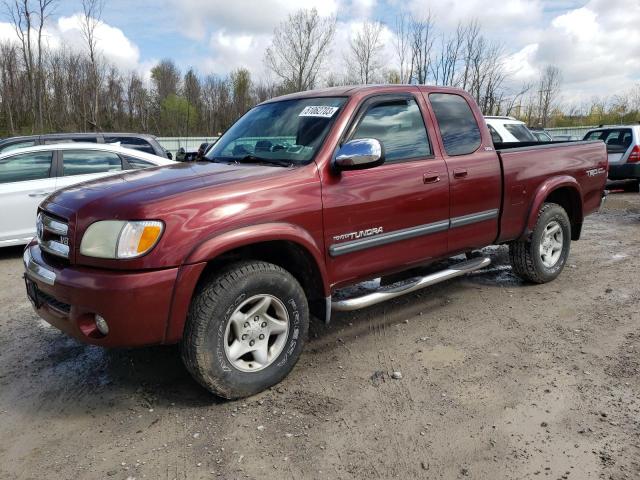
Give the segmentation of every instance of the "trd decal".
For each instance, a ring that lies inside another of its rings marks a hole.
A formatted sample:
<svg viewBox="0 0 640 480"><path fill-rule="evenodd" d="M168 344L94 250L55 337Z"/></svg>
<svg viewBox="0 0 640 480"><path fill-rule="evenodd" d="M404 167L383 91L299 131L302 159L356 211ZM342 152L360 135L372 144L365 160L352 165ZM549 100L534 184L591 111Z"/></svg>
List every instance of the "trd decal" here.
<svg viewBox="0 0 640 480"><path fill-rule="evenodd" d="M607 171L606 170L605 168L598 168L594 169L586 170L587 175L591 177L603 174Z"/></svg>

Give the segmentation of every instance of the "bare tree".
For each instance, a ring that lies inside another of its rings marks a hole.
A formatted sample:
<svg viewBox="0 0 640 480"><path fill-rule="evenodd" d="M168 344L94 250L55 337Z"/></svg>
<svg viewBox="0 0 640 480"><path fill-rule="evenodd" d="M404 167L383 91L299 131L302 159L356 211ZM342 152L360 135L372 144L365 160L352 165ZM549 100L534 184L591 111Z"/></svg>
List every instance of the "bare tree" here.
<svg viewBox="0 0 640 480"><path fill-rule="evenodd" d="M448 86L455 85L458 69L460 57L463 49L464 41L467 29L459 22L455 32L446 38L443 33L440 40L440 47L431 66L432 68L432 75L436 84Z"/></svg>
<svg viewBox="0 0 640 480"><path fill-rule="evenodd" d="M538 121L545 128L549 122L550 114L557 104L560 87L561 75L559 68L550 64L543 71L539 80L538 101Z"/></svg>
<svg viewBox="0 0 640 480"><path fill-rule="evenodd" d="M89 110L89 117L87 121L94 129L99 130L99 93L101 81L101 76L99 70L99 61L97 47L97 40L96 31L101 22L101 18L104 5L104 0L82 0L83 14L81 21L80 29L87 46L89 55L90 67L91 94L92 99Z"/></svg>
<svg viewBox="0 0 640 480"><path fill-rule="evenodd" d="M55 4L54 0L37 0L37 6L33 6L31 0L5 0L5 9L20 43L20 47L26 71L29 88L30 104L33 120L33 126L41 130L43 126L43 88L42 65L43 54L42 35L45 23ZM34 59L32 31L36 29L36 58Z"/></svg>
<svg viewBox="0 0 640 480"><path fill-rule="evenodd" d="M271 46L266 49L265 60L267 67L283 80L286 89L292 91L301 91L313 88L317 83L318 76L321 68L329 51L331 42L334 36L336 21L335 17L321 18L315 8L310 10L301 10L288 16L287 20L279 25L275 30Z"/></svg>
<svg viewBox="0 0 640 480"><path fill-rule="evenodd" d="M430 11L423 20L413 20L411 27L411 59L410 78L416 80L418 84L426 84L431 66L433 45L434 41L434 26L433 17Z"/></svg>
<svg viewBox="0 0 640 480"><path fill-rule="evenodd" d="M394 48L398 57L399 67L399 79L398 83L410 83L410 62L411 28L412 19L410 15L404 12L403 12L396 16L394 30Z"/></svg>
<svg viewBox="0 0 640 480"><path fill-rule="evenodd" d="M379 57L382 46L380 36L382 29L382 23L366 21L362 24L362 29L356 33L355 37L350 40L348 56L347 57L348 66L355 71L356 77L361 84L368 84L373 82L376 71L380 68Z"/></svg>

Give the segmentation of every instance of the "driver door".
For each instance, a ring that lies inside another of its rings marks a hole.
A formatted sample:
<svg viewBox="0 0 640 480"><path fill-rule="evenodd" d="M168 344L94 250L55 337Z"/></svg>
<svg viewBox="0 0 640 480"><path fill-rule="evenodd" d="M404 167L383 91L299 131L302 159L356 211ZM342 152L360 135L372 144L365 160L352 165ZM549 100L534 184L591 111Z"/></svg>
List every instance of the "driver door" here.
<svg viewBox="0 0 640 480"><path fill-rule="evenodd" d="M449 205L449 186L447 169L444 159L434 156L427 131L432 132L423 98L409 94L401 95L383 95L365 99L343 141L361 138L375 138L382 143L385 154L385 164L370 169L346 171L332 175L323 181L323 207L324 211L326 256L330 276L338 285L373 277L441 256L447 252Z"/></svg>

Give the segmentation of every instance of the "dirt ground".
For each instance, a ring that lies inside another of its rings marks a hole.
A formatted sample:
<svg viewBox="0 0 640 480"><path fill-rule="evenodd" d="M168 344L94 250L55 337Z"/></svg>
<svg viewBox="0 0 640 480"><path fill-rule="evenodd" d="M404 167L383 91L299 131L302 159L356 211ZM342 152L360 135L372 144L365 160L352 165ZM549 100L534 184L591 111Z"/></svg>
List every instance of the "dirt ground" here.
<svg viewBox="0 0 640 480"><path fill-rule="evenodd" d="M74 342L35 317L24 292L20 248L0 250L0 479L95 479L287 478L296 479L428 478L523 479L640 479L640 193L624 193L611 195L605 210L587 219L581 241L573 244L568 266L555 282L539 286L525 285L513 276L507 262L506 247L488 248L494 264L488 269L355 314L335 315L331 326L314 325L308 345L293 373L280 386L244 401L222 403L189 378L174 347L108 351ZM392 372L401 372L402 379L391 379Z"/></svg>

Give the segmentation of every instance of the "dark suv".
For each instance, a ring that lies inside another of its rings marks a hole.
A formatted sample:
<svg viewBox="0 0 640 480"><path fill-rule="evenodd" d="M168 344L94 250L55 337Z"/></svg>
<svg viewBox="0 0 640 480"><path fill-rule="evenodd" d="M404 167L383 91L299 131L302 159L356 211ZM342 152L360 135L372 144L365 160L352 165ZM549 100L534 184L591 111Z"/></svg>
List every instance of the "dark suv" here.
<svg viewBox="0 0 640 480"><path fill-rule="evenodd" d="M122 147L137 150L144 152L171 159L172 155L163 148L154 136L146 134L124 133L103 133L66 133L23 136L12 137L0 140L0 154L14 149L47 144L75 142L84 142L108 144L111 143L120 143Z"/></svg>

